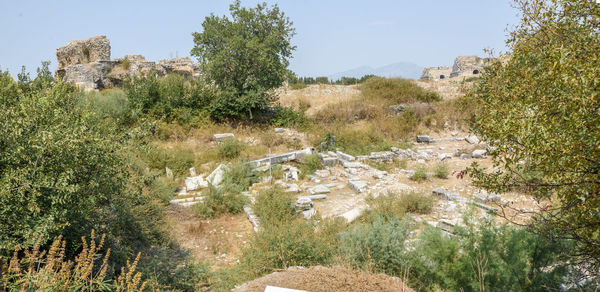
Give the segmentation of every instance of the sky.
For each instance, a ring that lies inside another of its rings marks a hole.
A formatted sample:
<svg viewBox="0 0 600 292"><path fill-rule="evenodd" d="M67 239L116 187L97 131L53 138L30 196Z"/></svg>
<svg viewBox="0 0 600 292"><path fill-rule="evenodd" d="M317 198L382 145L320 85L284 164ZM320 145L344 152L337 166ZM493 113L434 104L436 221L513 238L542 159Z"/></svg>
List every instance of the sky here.
<svg viewBox="0 0 600 292"><path fill-rule="evenodd" d="M297 32L292 41L297 47L289 67L300 76L325 76L361 66L377 67L398 62L411 62L425 67L444 65L451 66L455 57L461 55L488 56L483 50L506 51L507 30L518 23L517 12L508 0L397 0L393 1L365 0L360 1L292 0L267 1L270 4L277 4L292 21ZM140 54L153 61L180 56L188 56L193 44L192 32L201 32L203 19L212 13L219 16L228 15L230 1L153 1L106 0L102 1L62 1L0 0L0 69L9 71L13 75L19 72L22 65L32 72L45 60L51 61L51 70L56 68L56 49L74 40L87 38L97 35L106 35L111 43L111 58L121 57L127 54ZM254 6L261 1L243 0L242 6Z"/></svg>

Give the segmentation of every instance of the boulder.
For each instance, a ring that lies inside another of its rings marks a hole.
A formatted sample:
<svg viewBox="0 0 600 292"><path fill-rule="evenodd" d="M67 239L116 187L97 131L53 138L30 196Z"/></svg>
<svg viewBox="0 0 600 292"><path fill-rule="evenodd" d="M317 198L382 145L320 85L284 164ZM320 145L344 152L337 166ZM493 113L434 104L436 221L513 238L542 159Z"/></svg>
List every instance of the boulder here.
<svg viewBox="0 0 600 292"><path fill-rule="evenodd" d="M58 70L72 65L83 64L87 64L92 62L105 61L110 61L110 42L105 36L99 35L100 36L95 36L85 40L75 40L64 46L57 49L56 54L58 62Z"/></svg>
<svg viewBox="0 0 600 292"><path fill-rule="evenodd" d="M235 137L233 133L222 133L220 134L214 134L214 138L217 142L221 142L226 139L234 139Z"/></svg>
<svg viewBox="0 0 600 292"><path fill-rule="evenodd" d="M479 150L474 150L472 153L472 157L475 158L484 158L486 155L487 151L483 149L477 149Z"/></svg>
<svg viewBox="0 0 600 292"><path fill-rule="evenodd" d="M478 137L476 136L469 136L465 138L466 141L471 144L478 144L480 141Z"/></svg>
<svg viewBox="0 0 600 292"><path fill-rule="evenodd" d="M162 60L159 61L158 66L162 68L165 75L167 74L174 73L180 74L186 76L200 76L200 65L194 62L188 57L180 57L182 58L177 58Z"/></svg>
<svg viewBox="0 0 600 292"><path fill-rule="evenodd" d="M318 185L309 189L309 193L312 195L321 194L330 193L330 190L327 186L323 185Z"/></svg>
<svg viewBox="0 0 600 292"><path fill-rule="evenodd" d="M433 194L439 196L444 199L452 201L461 202L463 203L466 202L466 199L457 194L450 191L446 189L438 188L432 191Z"/></svg>
<svg viewBox="0 0 600 292"><path fill-rule="evenodd" d="M431 138L429 136L423 135L418 135L416 138L417 142L420 143L429 143L431 142Z"/></svg>
<svg viewBox="0 0 600 292"><path fill-rule="evenodd" d="M188 177L185 179L185 183L187 191L193 191L202 188L208 187L208 182L204 180L202 175L193 177Z"/></svg>
<svg viewBox="0 0 600 292"><path fill-rule="evenodd" d="M302 196L297 199L295 206L298 209L305 211L313 208L314 205L311 199L307 197L303 196Z"/></svg>
<svg viewBox="0 0 600 292"><path fill-rule="evenodd" d="M368 181L358 180L349 180L348 183L349 187L359 193L361 193L365 191L369 183Z"/></svg>
<svg viewBox="0 0 600 292"><path fill-rule="evenodd" d="M216 186L220 184L223 180L224 173L226 168L225 164L221 164L207 177L207 181L213 185Z"/></svg>
<svg viewBox="0 0 600 292"><path fill-rule="evenodd" d="M337 151L336 153L340 159L347 161L353 161L357 159L354 156L344 153L340 151Z"/></svg>

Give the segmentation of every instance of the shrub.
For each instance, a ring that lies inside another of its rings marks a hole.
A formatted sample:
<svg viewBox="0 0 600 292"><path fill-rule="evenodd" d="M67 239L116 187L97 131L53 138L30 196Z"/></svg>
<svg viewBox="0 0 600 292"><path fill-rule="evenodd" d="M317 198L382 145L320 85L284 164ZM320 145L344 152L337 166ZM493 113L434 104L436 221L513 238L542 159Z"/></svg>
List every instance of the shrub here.
<svg viewBox="0 0 600 292"><path fill-rule="evenodd" d="M393 104L415 102L432 102L441 100L440 96L436 92L424 89L416 84L414 81L400 78L386 78L374 77L367 80L359 86L362 94L366 99L381 98Z"/></svg>
<svg viewBox="0 0 600 292"><path fill-rule="evenodd" d="M366 221L372 221L373 217L382 217L388 220L395 217L398 218L403 218L407 212L408 213L427 214L431 212L433 206L434 200L432 196L412 192L401 194L390 193L382 195L376 198L369 198L368 200L371 210L367 211L365 214Z"/></svg>
<svg viewBox="0 0 600 292"><path fill-rule="evenodd" d="M428 179L427 168L426 170L425 166L418 166L415 170L415 171L410 177L411 180L418 181L424 181Z"/></svg>
<svg viewBox="0 0 600 292"><path fill-rule="evenodd" d="M241 153L244 149L246 145L242 142L237 140L238 139L226 139L220 143L219 144L217 148L218 150L218 155L221 159L225 159L229 160L237 158Z"/></svg>
<svg viewBox="0 0 600 292"><path fill-rule="evenodd" d="M252 184L258 181L258 176L252 166L243 162L239 162L235 164L227 166L223 176L223 180L219 186L215 186L211 185L203 192L204 196L204 200L200 203L196 205L196 213L203 218L214 218L226 213L235 214L239 213L243 211L243 206L249 202L248 198L241 193L247 190Z"/></svg>
<svg viewBox="0 0 600 292"><path fill-rule="evenodd" d="M272 187L260 193L257 197L254 206L254 211L261 219L261 224L266 225L270 225L290 220L294 218L296 213L291 197L287 194L282 192L278 187Z"/></svg>
<svg viewBox="0 0 600 292"><path fill-rule="evenodd" d="M323 168L323 165L321 159L319 155L315 153L316 154L311 154L306 156L301 159L300 166L300 175L305 176L312 175L315 171Z"/></svg>
<svg viewBox="0 0 600 292"><path fill-rule="evenodd" d="M443 163L439 163L435 166L434 171L434 176L438 178L445 179L447 179L449 174L450 174L450 171L447 165Z"/></svg>
<svg viewBox="0 0 600 292"><path fill-rule="evenodd" d="M298 90L303 89L307 87L308 87L308 85L303 83L294 83L296 84L291 84L290 87L291 90Z"/></svg>
<svg viewBox="0 0 600 292"><path fill-rule="evenodd" d="M178 148L169 149L149 144L139 148L143 160L152 168L157 170L164 171L166 167L171 168L176 176L187 176L189 168L193 166L195 159L194 154L189 150Z"/></svg>
<svg viewBox="0 0 600 292"><path fill-rule="evenodd" d="M306 108L301 104L298 110L294 110L293 108L280 106L275 107L274 110L275 113L272 122L275 126L283 127L300 126L300 127L308 125L308 118L305 114Z"/></svg>
<svg viewBox="0 0 600 292"><path fill-rule="evenodd" d="M406 254L405 243L409 235L410 230L407 223L395 218L388 220L380 217L373 220L375 222L356 225L348 231L340 235L340 252L343 258L351 265L357 267L371 267L376 270L384 272L391 275L400 275L404 269L409 267Z"/></svg>
<svg viewBox="0 0 600 292"><path fill-rule="evenodd" d="M131 64L130 60L129 59L125 59L121 62L120 66L121 64L121 66L124 70L128 70L130 68Z"/></svg>

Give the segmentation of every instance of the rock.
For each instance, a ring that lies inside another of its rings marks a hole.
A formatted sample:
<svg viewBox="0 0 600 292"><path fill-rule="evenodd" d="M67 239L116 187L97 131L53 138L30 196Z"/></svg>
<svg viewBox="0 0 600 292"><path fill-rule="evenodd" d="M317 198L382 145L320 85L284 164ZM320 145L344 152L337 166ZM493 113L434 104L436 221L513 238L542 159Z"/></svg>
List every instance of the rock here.
<svg viewBox="0 0 600 292"><path fill-rule="evenodd" d="M346 154L340 151L337 151L336 153L340 159L347 161L353 161L357 159L353 156L348 154Z"/></svg>
<svg viewBox="0 0 600 292"><path fill-rule="evenodd" d="M353 222L353 221L361 216L364 211L365 210L369 207L365 206L358 206L360 207L356 207L342 214L341 217L345 219L349 223Z"/></svg>
<svg viewBox="0 0 600 292"><path fill-rule="evenodd" d="M466 141L471 144L478 144L480 141L478 137L476 136L469 136L465 138Z"/></svg>
<svg viewBox="0 0 600 292"><path fill-rule="evenodd" d="M196 172L194 167L190 167L192 168L189 168L190 176L193 177L197 176Z"/></svg>
<svg viewBox="0 0 600 292"><path fill-rule="evenodd" d="M276 133L283 133L287 130L284 128L275 128L274 131Z"/></svg>
<svg viewBox="0 0 600 292"><path fill-rule="evenodd" d="M310 209L302 211L303 215L303 218L307 220L311 218L315 215L316 215L316 210L314 208L310 208Z"/></svg>
<svg viewBox="0 0 600 292"><path fill-rule="evenodd" d="M320 183L321 181L319 178L312 176L310 177L310 181L316 183Z"/></svg>
<svg viewBox="0 0 600 292"><path fill-rule="evenodd" d="M214 134L214 138L217 142L221 142L226 139L235 139L235 137L233 133L223 133L221 134Z"/></svg>
<svg viewBox="0 0 600 292"><path fill-rule="evenodd" d="M328 178L326 177L330 176L330 172L328 170L324 169L320 170L316 170L315 172L315 176L316 175L322 178Z"/></svg>
<svg viewBox="0 0 600 292"><path fill-rule="evenodd" d="M343 167L346 168L362 168L362 165L364 164L357 162L350 162L342 160L341 162Z"/></svg>
<svg viewBox="0 0 600 292"><path fill-rule="evenodd" d="M460 155L460 159L469 159L470 157L470 155L465 153L464 153Z"/></svg>
<svg viewBox="0 0 600 292"><path fill-rule="evenodd" d="M203 176L201 174L200 176L190 177L185 178L185 183L187 191L193 191L202 188L208 187L208 182L204 180Z"/></svg>
<svg viewBox="0 0 600 292"><path fill-rule="evenodd" d="M474 200L481 203L492 202L496 203L501 201L501 196L495 193L489 193L485 190L481 190L473 196Z"/></svg>
<svg viewBox="0 0 600 292"><path fill-rule="evenodd" d="M306 197L312 200L317 200L326 199L327 197L327 195L321 194L316 194L318 195L314 195L302 196L300 197Z"/></svg>
<svg viewBox="0 0 600 292"><path fill-rule="evenodd" d="M110 42L105 36L99 35L90 38L86 40L75 40L64 46L57 49L56 54L58 62L58 70L72 65L83 64L87 64L92 62L105 61L110 61L110 50L111 52Z"/></svg>
<svg viewBox="0 0 600 292"><path fill-rule="evenodd" d="M405 106L401 104L397 104L399 105L393 105L389 106L389 108L392 114L393 115L395 116L400 114L401 113L405 110Z"/></svg>
<svg viewBox="0 0 600 292"><path fill-rule="evenodd" d="M85 91L93 91L93 90L106 88L112 86L110 82L106 76L110 70L111 66L109 62L91 62L91 63L71 65L57 70L56 72L57 78L67 83L70 83Z"/></svg>
<svg viewBox="0 0 600 292"><path fill-rule="evenodd" d="M299 179L298 176L299 170L295 167L289 167L287 171L284 172L283 176L284 180L288 181L291 180L296 181Z"/></svg>
<svg viewBox="0 0 600 292"><path fill-rule="evenodd" d="M219 185L223 180L224 173L226 168L225 164L221 164L207 177L207 181L211 184L215 186Z"/></svg>
<svg viewBox="0 0 600 292"><path fill-rule="evenodd" d="M365 191L369 183L368 181L358 180L349 180L348 183L349 187L359 193L361 193Z"/></svg>
<svg viewBox="0 0 600 292"><path fill-rule="evenodd" d="M253 227L254 231L254 232L258 232L260 228L260 219L255 214L250 206L247 205L243 207L243 208L247 216Z"/></svg>
<svg viewBox="0 0 600 292"><path fill-rule="evenodd" d="M454 232L454 229L456 224L454 222L444 219L440 219L436 226L441 229L447 232L452 233Z"/></svg>
<svg viewBox="0 0 600 292"><path fill-rule="evenodd" d="M174 175L171 169L167 167L165 169L167 178L171 180L174 178Z"/></svg>
<svg viewBox="0 0 600 292"><path fill-rule="evenodd" d="M377 172L373 173L373 177L379 179L381 179L388 174L387 171L375 171Z"/></svg>
<svg viewBox="0 0 600 292"><path fill-rule="evenodd" d="M289 193L297 193L301 192L301 190L297 184L287 184L285 189L284 192Z"/></svg>
<svg viewBox="0 0 600 292"><path fill-rule="evenodd" d="M323 185L318 185L309 189L309 193L312 195L319 194L330 193L330 189L327 186Z"/></svg>
<svg viewBox="0 0 600 292"><path fill-rule="evenodd" d="M322 158L322 164L326 166L334 166L338 164L338 159L333 157L328 157L326 158Z"/></svg>
<svg viewBox="0 0 600 292"><path fill-rule="evenodd" d="M328 150L327 155L334 158L337 158L338 156L335 152L329 151Z"/></svg>
<svg viewBox="0 0 600 292"><path fill-rule="evenodd" d="M461 202L463 203L466 202L466 199L457 194L450 191L446 189L438 188L432 191L433 194L439 196L444 199L452 201Z"/></svg>
<svg viewBox="0 0 600 292"><path fill-rule="evenodd" d="M314 205L311 199L307 197L303 196L302 196L298 198L295 205L296 208L304 211L307 210L312 209Z"/></svg>
<svg viewBox="0 0 600 292"><path fill-rule="evenodd" d="M453 157L453 155L449 153L442 153L438 154L438 158L441 162L442 161L446 159L449 159Z"/></svg>
<svg viewBox="0 0 600 292"><path fill-rule="evenodd" d="M431 142L431 138L429 136L423 135L418 135L416 138L417 142L420 143L429 143Z"/></svg>
<svg viewBox="0 0 600 292"><path fill-rule="evenodd" d="M472 157L475 158L484 158L487 152L486 150L482 149L477 149L479 150L474 150L472 153Z"/></svg>
<svg viewBox="0 0 600 292"><path fill-rule="evenodd" d="M459 134L456 132L452 132L450 133L452 137L455 137Z"/></svg>
<svg viewBox="0 0 600 292"><path fill-rule="evenodd" d="M200 76L200 65L194 62L188 57L181 57L177 58L162 60L159 61L158 65L162 70L161 75L166 75L171 73L175 73L180 74L186 76L196 76L194 77Z"/></svg>
<svg viewBox="0 0 600 292"><path fill-rule="evenodd" d="M352 175L356 175L358 174L358 170L355 168L348 168L348 173Z"/></svg>

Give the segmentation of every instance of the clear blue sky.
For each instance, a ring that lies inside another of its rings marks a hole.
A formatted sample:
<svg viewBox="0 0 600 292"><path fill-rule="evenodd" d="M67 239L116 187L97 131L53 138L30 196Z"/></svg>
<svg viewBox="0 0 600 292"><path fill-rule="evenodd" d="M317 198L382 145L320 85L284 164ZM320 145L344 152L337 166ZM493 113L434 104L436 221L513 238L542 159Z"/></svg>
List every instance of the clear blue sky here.
<svg viewBox="0 0 600 292"><path fill-rule="evenodd" d="M298 47L291 62L291 69L302 76L327 75L364 65L375 67L401 61L412 62L422 66L450 65L457 55L484 55L483 49L488 48L505 51L506 30L517 23L516 10L511 7L509 0L434 0L390 1L365 0L361 1L289 0L269 1L270 5L276 2L294 23L297 33L292 42ZM201 22L211 13L218 15L228 14L229 1L111 1L60 1L0 0L0 68L16 74L24 64L33 73L42 60L51 60L53 70L56 65L55 49L75 39L84 39L96 35L105 35L111 40L112 58L121 57L127 54L140 54L153 61L177 56L188 56L193 44L191 32L201 31ZM243 0L243 6L253 6L262 1Z"/></svg>

